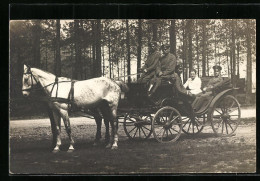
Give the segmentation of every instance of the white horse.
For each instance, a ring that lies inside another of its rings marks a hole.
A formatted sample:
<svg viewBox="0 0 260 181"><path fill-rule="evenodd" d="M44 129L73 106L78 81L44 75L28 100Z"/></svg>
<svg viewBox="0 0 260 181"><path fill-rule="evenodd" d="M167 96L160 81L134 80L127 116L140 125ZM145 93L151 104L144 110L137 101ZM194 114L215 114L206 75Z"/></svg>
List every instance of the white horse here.
<svg viewBox="0 0 260 181"><path fill-rule="evenodd" d="M31 90L39 83L44 91L49 97L54 99L48 102L49 107L53 110L53 114L55 122L56 131L57 135L56 143L53 151L56 152L60 150L61 141L60 134L60 125L59 121L61 116L63 119L66 130L69 137L70 142L69 151L74 151L74 141L71 135L71 130L69 117L68 113L71 104L79 108L84 110L89 109L93 111L97 124L98 129L97 130L96 139L100 138L101 120L102 120L97 109L99 109L102 115L106 121L107 125L110 123L112 130L112 136L113 140L110 140L114 143L109 143L107 147L111 146L111 149L115 149L118 148L117 141L118 143L118 136L117 132L118 126L117 113L117 109L120 97L121 91L128 91L128 86L121 81L113 81L110 79L104 77L96 78L91 79L82 81L75 81L74 85L73 94L73 99L70 99L70 103L66 101L55 100L55 98L67 100L71 97L71 88L72 84L70 79L63 77L59 77L55 82L56 76L48 72L35 68L31 68L25 65L24 64L23 85L22 91L25 97L29 96ZM109 135L106 134L106 140ZM100 122L100 125L97 123Z"/></svg>

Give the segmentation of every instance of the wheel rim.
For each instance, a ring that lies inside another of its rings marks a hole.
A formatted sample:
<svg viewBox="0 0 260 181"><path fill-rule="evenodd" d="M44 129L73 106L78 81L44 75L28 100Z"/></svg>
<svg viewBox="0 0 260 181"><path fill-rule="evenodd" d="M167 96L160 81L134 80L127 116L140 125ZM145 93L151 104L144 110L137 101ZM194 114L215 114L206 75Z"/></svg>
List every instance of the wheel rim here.
<svg viewBox="0 0 260 181"><path fill-rule="evenodd" d="M183 129L182 129L184 133L191 135L197 134L201 132L203 130L204 126L204 118L202 117L196 117L192 120L191 118L187 117L182 117L182 119Z"/></svg>
<svg viewBox="0 0 260 181"><path fill-rule="evenodd" d="M215 104L212 111L211 116L211 123L213 130L217 135L222 136L229 136L233 134L237 128L240 121L241 114L240 110L240 106L238 102L233 96L229 95L227 96L226 96Z"/></svg>
<svg viewBox="0 0 260 181"><path fill-rule="evenodd" d="M156 140L163 143L164 142L173 142L177 140L180 136L182 128L182 125L180 113L175 109L171 107L165 107L163 108L162 108L156 113L152 123L152 126L153 134Z"/></svg>
<svg viewBox="0 0 260 181"><path fill-rule="evenodd" d="M141 139L145 139L149 138L152 132L151 123L151 119L152 119L150 115L145 115L131 114L127 114L124 119L124 130L127 136L131 139L137 139L135 140Z"/></svg>

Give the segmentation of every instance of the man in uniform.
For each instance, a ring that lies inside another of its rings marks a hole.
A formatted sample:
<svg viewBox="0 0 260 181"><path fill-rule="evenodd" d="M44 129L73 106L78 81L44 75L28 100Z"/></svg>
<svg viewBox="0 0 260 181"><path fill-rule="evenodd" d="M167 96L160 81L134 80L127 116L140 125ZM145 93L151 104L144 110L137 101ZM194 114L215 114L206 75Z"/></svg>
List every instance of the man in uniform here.
<svg viewBox="0 0 260 181"><path fill-rule="evenodd" d="M155 78L152 79L150 87L148 91L149 92L148 96L151 96L157 89L162 83L163 79L164 81L168 81L172 79L175 70L176 64L176 57L172 54L170 52L170 46L169 44L165 44L160 48L162 48L163 56L160 58L159 63L156 69L156 73Z"/></svg>
<svg viewBox="0 0 260 181"><path fill-rule="evenodd" d="M213 65L214 72L214 76L213 78L209 80L208 84L201 90L203 90L203 94L198 94L196 98L192 104L193 108L197 111L206 106L209 102L209 101L212 97L212 90L219 86L224 82L220 72L221 72L222 68L221 66L215 65L214 67Z"/></svg>
<svg viewBox="0 0 260 181"><path fill-rule="evenodd" d="M150 81L155 75L156 68L158 65L161 54L160 53L158 50L158 46L159 46L158 42L154 41L151 41L149 45L149 46L151 53L152 54L148 55L147 59L144 66L141 68L141 72L143 72L142 76L139 78L138 82L141 83L146 83Z"/></svg>

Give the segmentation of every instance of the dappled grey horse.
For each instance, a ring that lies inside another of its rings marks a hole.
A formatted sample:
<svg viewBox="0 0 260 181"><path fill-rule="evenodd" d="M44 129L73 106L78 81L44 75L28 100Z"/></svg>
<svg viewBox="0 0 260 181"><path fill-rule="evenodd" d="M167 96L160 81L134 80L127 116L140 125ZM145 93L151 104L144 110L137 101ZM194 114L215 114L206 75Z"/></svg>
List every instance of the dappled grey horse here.
<svg viewBox="0 0 260 181"><path fill-rule="evenodd" d="M121 81L114 81L110 79L103 77L95 78L87 80L79 81L75 81L73 84L73 99L71 99L72 85L71 80L67 78L63 77L58 78L54 75L48 72L35 68L31 68L25 65L24 64L23 85L22 91L24 96L29 96L31 89L38 84L39 84L50 99L48 102L48 106L52 109L55 125L55 129L53 125L53 130L56 138L54 152L59 151L61 143L60 132L60 117L62 117L64 122L65 127L70 141L69 151L74 150L74 141L71 135L71 130L70 121L68 113L71 106L72 105L79 108L84 110L88 109L92 110L95 119L97 124L97 128L96 141L100 140L101 134L101 122L103 117L107 128L110 122L112 130L112 139L107 146L113 149L118 148L117 141L118 143L118 136L117 132L118 126L117 113L117 109L120 97L121 91L128 91L128 86ZM109 133L106 133L106 140L109 140ZM63 100L69 100L69 104L67 101L60 101ZM101 118L100 112L102 116Z"/></svg>

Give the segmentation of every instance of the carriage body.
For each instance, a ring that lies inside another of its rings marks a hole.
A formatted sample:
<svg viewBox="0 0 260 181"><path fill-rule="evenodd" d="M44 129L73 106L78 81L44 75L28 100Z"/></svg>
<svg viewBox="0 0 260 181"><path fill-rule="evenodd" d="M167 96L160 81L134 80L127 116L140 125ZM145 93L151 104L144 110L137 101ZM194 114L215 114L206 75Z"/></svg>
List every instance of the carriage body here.
<svg viewBox="0 0 260 181"><path fill-rule="evenodd" d="M129 138L133 139L149 138L152 133L159 142L165 142L176 141L182 132L190 135L199 134L207 123L211 124L214 133L219 136L229 136L234 134L239 122L241 113L240 110L240 106L234 95L235 95L237 89L232 87L228 79L224 79L224 84L213 91L211 98L203 110L197 111L193 108L192 103L195 97L191 97L180 92L176 89L174 84L164 84L159 87L152 99L147 96L147 88L144 84L138 83L134 83L128 84L129 90L121 100L119 106L119 112L124 113L124 128L126 133ZM236 109L236 113L232 115L232 109ZM236 116L234 120L231 116ZM162 133L159 132L163 129Z"/></svg>

